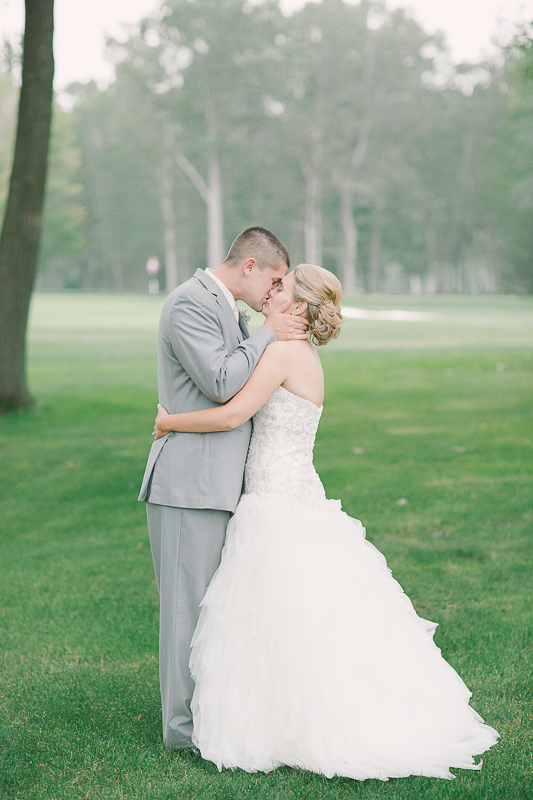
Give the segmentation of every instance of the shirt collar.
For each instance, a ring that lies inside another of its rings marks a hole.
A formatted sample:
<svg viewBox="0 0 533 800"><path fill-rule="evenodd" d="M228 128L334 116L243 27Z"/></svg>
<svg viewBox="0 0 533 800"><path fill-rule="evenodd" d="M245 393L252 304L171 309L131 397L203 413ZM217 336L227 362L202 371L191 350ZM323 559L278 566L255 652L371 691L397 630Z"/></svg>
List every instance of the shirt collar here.
<svg viewBox="0 0 533 800"><path fill-rule="evenodd" d="M222 291L228 302L232 310L237 321L238 321L239 314L238 309L235 298L231 292L214 273L214 271L210 268L206 268L206 271L214 281L215 281Z"/></svg>

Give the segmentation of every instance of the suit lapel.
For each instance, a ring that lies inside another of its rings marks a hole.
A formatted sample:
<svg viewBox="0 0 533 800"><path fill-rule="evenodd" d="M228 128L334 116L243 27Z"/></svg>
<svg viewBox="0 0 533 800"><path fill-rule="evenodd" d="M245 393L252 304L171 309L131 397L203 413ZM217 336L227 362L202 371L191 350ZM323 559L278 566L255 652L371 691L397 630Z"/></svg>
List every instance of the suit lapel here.
<svg viewBox="0 0 533 800"><path fill-rule="evenodd" d="M245 323L244 323L244 331L241 323L242 316L239 314L239 324L236 320L233 311L228 302L227 299L216 282L212 279L208 273L201 269L197 269L194 276L214 295L218 304L225 314L231 318L232 323L235 327L236 332L239 343L249 336Z"/></svg>

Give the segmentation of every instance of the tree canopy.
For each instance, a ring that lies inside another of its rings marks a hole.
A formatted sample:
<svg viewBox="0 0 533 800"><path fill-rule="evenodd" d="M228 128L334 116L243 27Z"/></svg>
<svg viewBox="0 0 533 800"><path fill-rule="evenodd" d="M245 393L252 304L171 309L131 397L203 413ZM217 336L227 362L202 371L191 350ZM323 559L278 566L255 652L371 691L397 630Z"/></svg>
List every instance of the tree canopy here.
<svg viewBox="0 0 533 800"><path fill-rule="evenodd" d="M532 172L533 64L530 29L517 32L516 42L488 63L451 65L443 37L429 34L403 9L391 11L379 0L362 0L357 6L337 0L309 4L290 16L284 16L275 0L252 4L236 0L166 0L161 9L132 28L126 41L109 41L109 55L116 65L116 79L106 90L90 84L70 86L71 110L57 110L38 285L47 288L146 290L146 259L156 255L164 265L168 290L200 267L219 264L231 239L246 226L258 223L272 228L289 248L293 259L320 262L340 275L347 290L425 291L533 291L533 177ZM0 104L10 113L13 92L5 75L0 82ZM0 154L6 150L6 127L0 123Z"/></svg>

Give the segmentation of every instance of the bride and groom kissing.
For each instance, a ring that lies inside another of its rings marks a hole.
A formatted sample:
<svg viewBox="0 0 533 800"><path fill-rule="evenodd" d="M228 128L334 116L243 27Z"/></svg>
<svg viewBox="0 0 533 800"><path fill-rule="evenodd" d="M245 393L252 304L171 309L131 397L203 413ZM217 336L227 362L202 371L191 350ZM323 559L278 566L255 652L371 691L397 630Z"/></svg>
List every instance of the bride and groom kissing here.
<svg viewBox="0 0 533 800"><path fill-rule="evenodd" d="M327 500L311 458L322 407L325 381L316 348L338 335L342 324L340 282L324 268L303 263L287 274L290 263L286 248L270 230L253 226L236 237L224 262L216 270L201 270L169 295L160 315L157 368L159 404L152 444L139 498L146 502L151 548L160 599L159 669L165 746L181 749L194 748L218 766L266 772L282 764L355 779L400 777L412 774L451 778L450 766L477 769L473 756L487 750L498 736L468 704L470 692L433 643L434 624L420 618L388 569L384 557L367 540L361 523L342 512L339 501ZM237 299L265 315L265 323L250 336Z"/></svg>

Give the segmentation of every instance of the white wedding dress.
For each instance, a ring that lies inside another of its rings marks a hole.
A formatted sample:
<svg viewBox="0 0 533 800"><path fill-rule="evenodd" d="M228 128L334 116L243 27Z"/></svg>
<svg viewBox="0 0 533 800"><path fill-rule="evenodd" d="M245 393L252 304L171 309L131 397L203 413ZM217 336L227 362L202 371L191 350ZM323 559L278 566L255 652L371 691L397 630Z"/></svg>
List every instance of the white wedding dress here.
<svg viewBox="0 0 533 800"><path fill-rule="evenodd" d="M361 779L422 775L452 779L449 767L479 769L472 758L492 746L499 736L468 704L471 693L453 668L442 657L432 638L436 625L418 617L411 602L391 574L381 553L366 540L363 525L343 512L339 501L327 499L311 459L321 409L280 387L254 417L254 429L246 466L245 492L229 525L221 563L204 597L199 622L193 639L190 666L196 685L192 703L195 743L204 758L221 767L267 772L283 764L323 773Z"/></svg>

